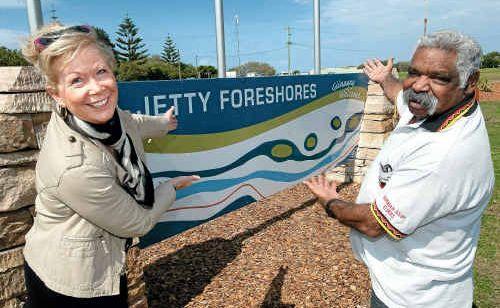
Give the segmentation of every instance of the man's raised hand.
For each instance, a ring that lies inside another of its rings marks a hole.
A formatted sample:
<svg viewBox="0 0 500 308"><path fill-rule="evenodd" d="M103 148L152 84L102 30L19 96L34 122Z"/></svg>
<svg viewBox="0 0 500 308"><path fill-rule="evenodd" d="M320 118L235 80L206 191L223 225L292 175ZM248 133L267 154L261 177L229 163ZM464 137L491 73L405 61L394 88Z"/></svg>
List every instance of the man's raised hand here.
<svg viewBox="0 0 500 308"><path fill-rule="evenodd" d="M386 66L378 59L368 59L364 64L363 72L374 82L380 84L384 82L389 76L392 76L393 60L392 58L389 58Z"/></svg>

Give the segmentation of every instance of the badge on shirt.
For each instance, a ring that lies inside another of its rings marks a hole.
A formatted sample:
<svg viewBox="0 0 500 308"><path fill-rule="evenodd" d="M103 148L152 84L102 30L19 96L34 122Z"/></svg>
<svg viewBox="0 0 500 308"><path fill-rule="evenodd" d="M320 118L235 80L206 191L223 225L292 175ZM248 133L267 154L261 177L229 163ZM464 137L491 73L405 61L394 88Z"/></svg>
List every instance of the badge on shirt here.
<svg viewBox="0 0 500 308"><path fill-rule="evenodd" d="M381 162L380 164L379 179L379 186L383 189L388 182L392 175L393 170L391 165L389 164L385 164L384 166Z"/></svg>

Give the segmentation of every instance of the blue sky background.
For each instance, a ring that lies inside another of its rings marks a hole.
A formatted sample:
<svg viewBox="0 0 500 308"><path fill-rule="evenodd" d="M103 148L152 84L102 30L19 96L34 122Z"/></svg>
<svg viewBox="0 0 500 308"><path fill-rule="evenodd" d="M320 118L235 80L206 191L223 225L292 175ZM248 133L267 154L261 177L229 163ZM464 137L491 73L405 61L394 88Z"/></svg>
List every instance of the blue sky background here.
<svg viewBox="0 0 500 308"><path fill-rule="evenodd" d="M500 1L496 0L338 0L321 0L321 53L322 67L357 65L363 62L366 58L395 56L396 61L409 60L417 39L423 32L423 19L426 13L429 20L429 30L450 29L459 30L476 38L486 52L500 49L500 33L498 23L500 12ZM129 14L135 22L150 54L159 54L167 34L171 34L181 53L182 61L194 64L196 54L200 65L205 64L216 65L214 0L170 0L166 1L134 0L41 0L44 18L44 22L49 22L52 8L56 9L56 14L64 24L88 24L102 27L114 40L116 31L125 14ZM239 15L239 23L241 64L248 61L261 61L269 63L279 71L287 71L286 26L292 27L292 69L307 71L313 68L313 0L224 0L225 37L226 43L226 64L228 68L237 65L234 15ZM25 4L25 0L0 0L0 45L18 49L20 39L29 33Z"/></svg>

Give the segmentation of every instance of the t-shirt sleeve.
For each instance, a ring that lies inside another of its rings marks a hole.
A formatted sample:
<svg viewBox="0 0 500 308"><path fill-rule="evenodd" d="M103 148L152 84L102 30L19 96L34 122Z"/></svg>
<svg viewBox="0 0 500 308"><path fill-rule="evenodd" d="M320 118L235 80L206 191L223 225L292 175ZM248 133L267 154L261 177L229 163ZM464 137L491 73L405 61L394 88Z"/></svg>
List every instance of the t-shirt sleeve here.
<svg viewBox="0 0 500 308"><path fill-rule="evenodd" d="M412 233L418 228L449 213L452 209L444 199L446 187L445 183L446 179L438 175L436 163L423 161L422 164L413 164L410 166L402 166L394 171L386 185L377 195L374 202L370 205L372 213L378 222L389 235L395 239L401 239Z"/></svg>

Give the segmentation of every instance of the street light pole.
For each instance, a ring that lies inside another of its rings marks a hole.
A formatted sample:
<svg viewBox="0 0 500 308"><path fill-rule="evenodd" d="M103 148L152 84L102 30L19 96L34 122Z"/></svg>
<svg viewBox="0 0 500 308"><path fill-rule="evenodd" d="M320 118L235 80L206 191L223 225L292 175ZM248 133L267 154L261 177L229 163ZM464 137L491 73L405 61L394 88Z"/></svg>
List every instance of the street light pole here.
<svg viewBox="0 0 500 308"><path fill-rule="evenodd" d="M223 13L223 5L222 0L214 0L215 7L216 25L216 35L217 53L218 75L219 78L226 78L225 52L224 28Z"/></svg>
<svg viewBox="0 0 500 308"><path fill-rule="evenodd" d="M321 72L321 65L320 58L321 54L320 49L320 0L314 0L314 55L314 73L316 74L320 74Z"/></svg>
<svg viewBox="0 0 500 308"><path fill-rule="evenodd" d="M32 34L36 32L43 24L43 17L42 13L40 0L28 0L26 1L27 9L28 21L29 23L30 31Z"/></svg>

